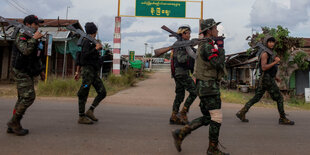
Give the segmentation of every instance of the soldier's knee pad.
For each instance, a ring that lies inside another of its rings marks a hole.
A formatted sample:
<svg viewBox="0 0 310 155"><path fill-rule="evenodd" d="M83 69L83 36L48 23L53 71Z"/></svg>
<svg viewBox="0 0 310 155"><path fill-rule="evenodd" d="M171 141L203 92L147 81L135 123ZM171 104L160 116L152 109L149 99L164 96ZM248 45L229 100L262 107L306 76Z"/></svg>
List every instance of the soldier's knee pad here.
<svg viewBox="0 0 310 155"><path fill-rule="evenodd" d="M209 110L211 116L211 120L218 123L222 123L222 117L223 119L222 110L220 109L217 109L213 110Z"/></svg>

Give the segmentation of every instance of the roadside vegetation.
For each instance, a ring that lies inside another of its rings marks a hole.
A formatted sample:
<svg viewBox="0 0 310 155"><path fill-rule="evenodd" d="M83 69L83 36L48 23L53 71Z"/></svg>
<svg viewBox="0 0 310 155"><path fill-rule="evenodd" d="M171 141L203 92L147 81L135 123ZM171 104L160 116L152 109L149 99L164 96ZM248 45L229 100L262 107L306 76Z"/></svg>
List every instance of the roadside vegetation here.
<svg viewBox="0 0 310 155"><path fill-rule="evenodd" d="M247 93L243 93L236 90L221 89L221 97L222 101L228 103L232 103L243 104L243 105L247 102L255 95L254 92ZM290 109L301 109L310 110L310 103L306 103L304 97L294 96L292 97L285 97L284 102L285 106ZM272 100L269 95L266 95L269 93L265 93L264 97L256 104L255 105L255 106L268 107L275 107L277 106L275 101Z"/></svg>
<svg viewBox="0 0 310 155"><path fill-rule="evenodd" d="M53 77L49 77L47 83L40 81L36 84L36 92L37 96L60 97L76 97L76 95L80 87L82 82L82 81L81 77L79 81L75 81L72 76L72 78L67 78L65 79ZM108 94L108 95L112 95L120 91L128 88L133 86L138 82L147 79L148 77L152 72L145 71L138 77L136 76L136 72L132 70L128 70L126 73L122 73L121 76L118 76L111 74L105 79L103 79L103 82ZM1 88L0 91L0 96L17 96L16 84L14 83L15 84L11 84L6 88ZM92 86L89 93L89 97L96 97L96 92L95 90Z"/></svg>

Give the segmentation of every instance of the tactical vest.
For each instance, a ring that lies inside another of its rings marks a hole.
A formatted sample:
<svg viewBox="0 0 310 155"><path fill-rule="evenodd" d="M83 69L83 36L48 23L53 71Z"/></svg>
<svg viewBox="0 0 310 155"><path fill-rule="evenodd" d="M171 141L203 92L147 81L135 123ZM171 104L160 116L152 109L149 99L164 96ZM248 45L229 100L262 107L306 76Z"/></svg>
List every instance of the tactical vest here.
<svg viewBox="0 0 310 155"><path fill-rule="evenodd" d="M16 44L14 44L12 50L13 51L12 58L12 66L16 69L28 74L28 75L33 76L38 76L43 70L42 65L40 61L41 56L43 52L42 52L38 55L37 51L33 51L30 55L23 55L17 47Z"/></svg>
<svg viewBox="0 0 310 155"><path fill-rule="evenodd" d="M194 75L197 79L206 81L211 80L219 80L225 75L225 71L223 70L218 70L214 67L211 64L209 60L204 58L201 54L202 52L200 51L205 49L205 46L212 46L207 43L209 42L202 42L199 44L198 51L198 52L195 64Z"/></svg>
<svg viewBox="0 0 310 155"><path fill-rule="evenodd" d="M265 71L264 70L264 74L269 74L272 78L276 76L278 69L278 64L275 65L271 68ZM260 75L262 75L263 71L261 65L261 57L264 52L262 54L261 52L259 59L259 63ZM267 64L270 64L274 61L271 55L270 54L266 52L268 55Z"/></svg>

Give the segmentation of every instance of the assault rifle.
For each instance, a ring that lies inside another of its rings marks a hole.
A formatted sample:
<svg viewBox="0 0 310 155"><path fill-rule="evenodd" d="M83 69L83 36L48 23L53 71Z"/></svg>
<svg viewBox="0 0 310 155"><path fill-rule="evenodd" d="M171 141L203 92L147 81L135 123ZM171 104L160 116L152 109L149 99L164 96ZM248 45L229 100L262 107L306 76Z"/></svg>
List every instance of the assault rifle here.
<svg viewBox="0 0 310 155"><path fill-rule="evenodd" d="M8 20L1 16L0 17L0 23L2 27L5 39L6 39L6 35L5 31L6 31L10 28L13 27L15 28L13 33L10 37L12 38L10 39L15 39L17 35L18 32L22 33L30 37L34 37L33 36L36 31L36 30L23 24L18 22L14 20ZM4 26L7 26L5 30L4 28Z"/></svg>
<svg viewBox="0 0 310 155"><path fill-rule="evenodd" d="M272 50L271 50L265 46L260 42L258 42L255 46L254 48L259 48L259 50L258 54L259 54L264 51L265 51L272 56L272 59L274 59L276 55L274 54Z"/></svg>
<svg viewBox="0 0 310 155"><path fill-rule="evenodd" d="M199 44L200 42L204 42L209 40L211 38L204 38L200 39L196 38L189 40L183 40L182 37L175 32L168 28L167 26L163 25L161 28L166 31L170 33L169 37L173 37L177 38L177 41L171 46L161 48L157 49L154 50L155 54L155 57L157 57L175 48L185 47L190 46L195 46ZM215 37L211 39L217 43L215 44L221 45L220 48L223 48L224 40L226 38L222 37Z"/></svg>
<svg viewBox="0 0 310 155"><path fill-rule="evenodd" d="M74 26L70 25L69 24L66 28L71 31L77 33L80 37L77 43L78 46L82 46L82 42L84 38L88 39L89 40L95 44L98 44L99 43L96 39L92 37L88 34L87 34L80 29L76 29Z"/></svg>
<svg viewBox="0 0 310 155"><path fill-rule="evenodd" d="M207 41L208 38L199 39L195 38L194 39L188 40L184 40L175 42L172 46L166 47L161 48L157 49L154 50L155 54L156 58L157 57L171 50L172 49L183 47L191 46L195 46L199 44L200 42Z"/></svg>

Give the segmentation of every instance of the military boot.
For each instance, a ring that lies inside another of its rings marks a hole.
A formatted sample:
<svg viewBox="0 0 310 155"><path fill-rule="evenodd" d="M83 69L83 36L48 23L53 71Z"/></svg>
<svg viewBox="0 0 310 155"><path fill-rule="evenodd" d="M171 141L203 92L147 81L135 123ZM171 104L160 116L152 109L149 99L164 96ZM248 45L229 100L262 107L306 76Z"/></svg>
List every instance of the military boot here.
<svg viewBox="0 0 310 155"><path fill-rule="evenodd" d="M172 114L170 118L170 124L177 124L181 125L181 120L178 115L178 112L172 112Z"/></svg>
<svg viewBox="0 0 310 155"><path fill-rule="evenodd" d="M245 116L245 115L248 110L248 108L247 110L244 106L238 113L236 113L237 118L238 118L243 122L249 122L248 118L247 120Z"/></svg>
<svg viewBox="0 0 310 155"><path fill-rule="evenodd" d="M295 124L294 121L292 121L287 118L286 117L285 115L281 115L279 119L279 124L284 125L294 125Z"/></svg>
<svg viewBox="0 0 310 155"><path fill-rule="evenodd" d="M98 120L94 115L94 114L93 110L90 110L90 109L84 114L93 121L98 121Z"/></svg>
<svg viewBox="0 0 310 155"><path fill-rule="evenodd" d="M11 120L7 123L8 129L7 128L7 133L14 133L19 136L23 136L29 133L29 130L27 129L23 129L20 123L21 119L22 119L22 115L18 115L14 114Z"/></svg>
<svg viewBox="0 0 310 155"><path fill-rule="evenodd" d="M78 122L80 124L93 124L93 122L85 116L80 116Z"/></svg>
<svg viewBox="0 0 310 155"><path fill-rule="evenodd" d="M210 140L209 145L209 147L207 151L207 155L229 155L229 153L225 153L220 150L219 150L218 146L218 142L211 142Z"/></svg>
<svg viewBox="0 0 310 155"><path fill-rule="evenodd" d="M183 124L184 125L189 123L188 120L187 114L188 110L188 108L184 107L183 108L180 113L181 124Z"/></svg>
<svg viewBox="0 0 310 155"><path fill-rule="evenodd" d="M173 132L172 130L172 135L174 139L174 143L176 148L178 152L181 152L182 148L181 150L181 146L182 142L187 135L191 133L191 129L189 125L185 125L183 128L174 130Z"/></svg>

